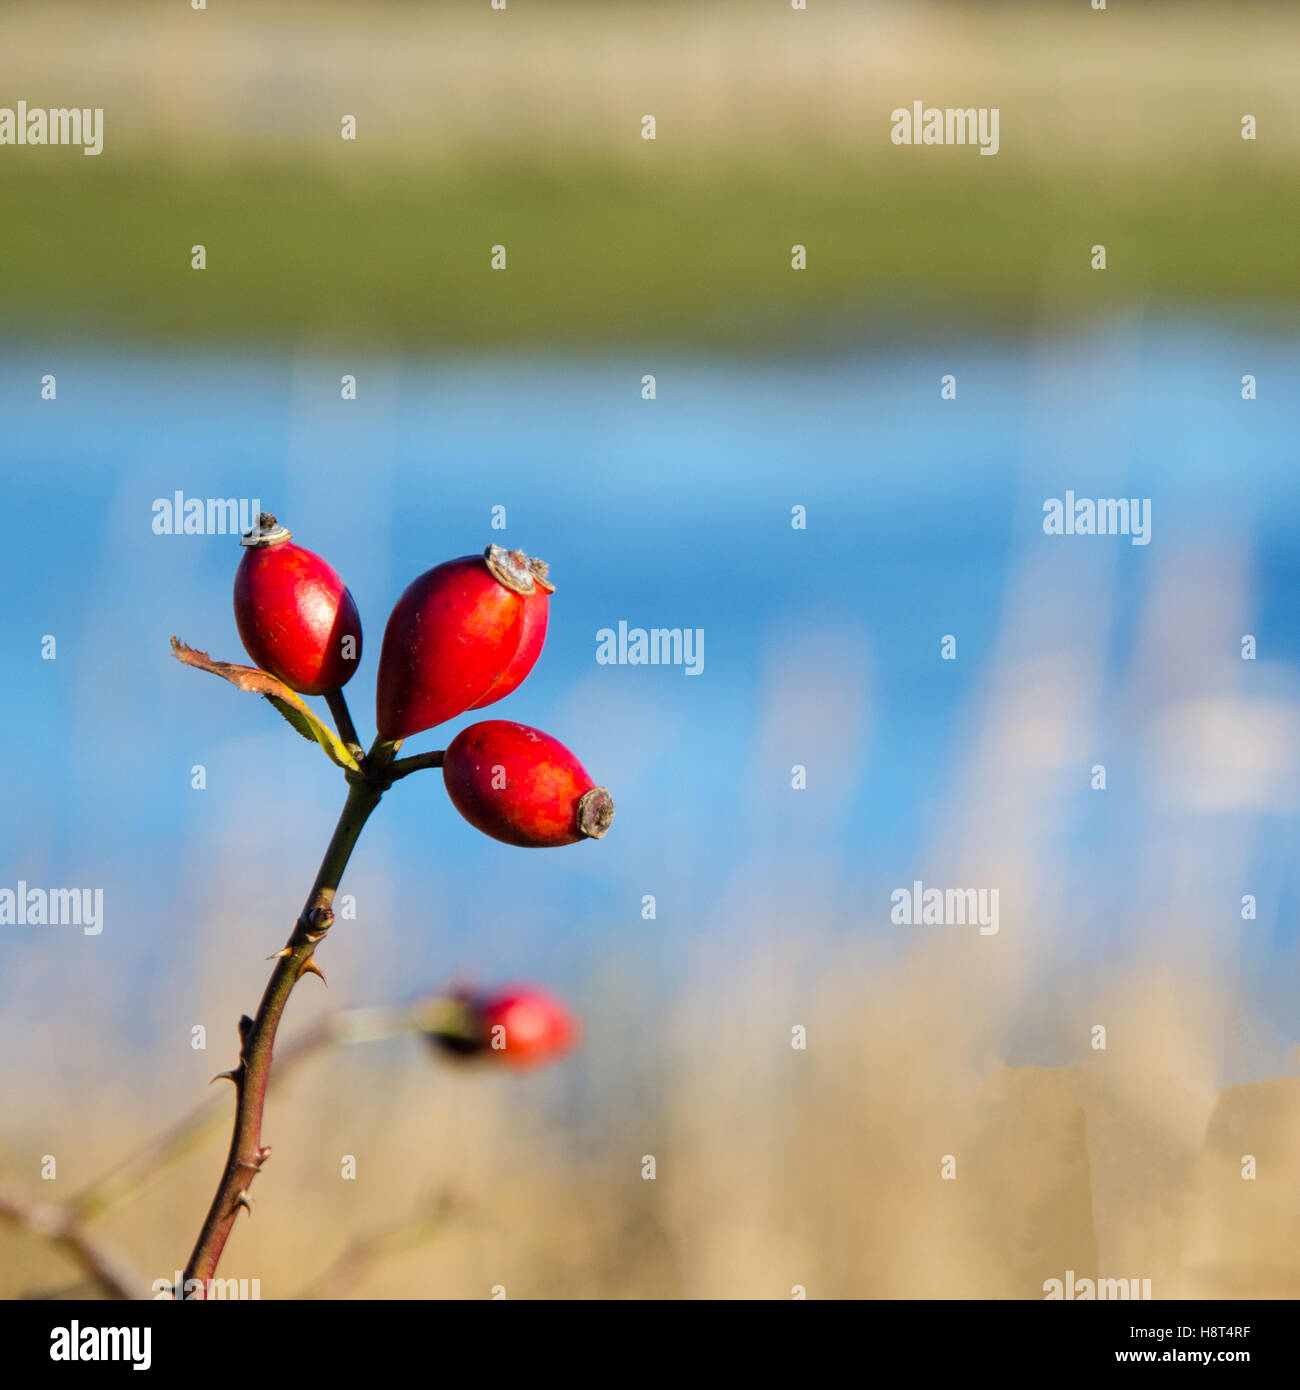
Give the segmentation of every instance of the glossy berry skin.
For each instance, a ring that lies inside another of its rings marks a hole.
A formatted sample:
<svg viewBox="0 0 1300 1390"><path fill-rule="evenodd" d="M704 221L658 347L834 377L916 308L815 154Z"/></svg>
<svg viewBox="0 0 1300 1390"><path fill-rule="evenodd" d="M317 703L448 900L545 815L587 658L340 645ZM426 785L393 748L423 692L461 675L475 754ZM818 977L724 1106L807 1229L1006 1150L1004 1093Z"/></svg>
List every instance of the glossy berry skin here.
<svg viewBox="0 0 1300 1390"><path fill-rule="evenodd" d="M532 594L522 595L523 612L518 649L510 663L495 680L487 693L467 708L480 709L499 701L520 685L536 663L544 644L549 614L549 592L539 587Z"/></svg>
<svg viewBox="0 0 1300 1390"><path fill-rule="evenodd" d="M323 558L291 542L289 532L275 525L274 518L263 517L275 529L269 542L245 537L246 548L235 577L234 612L241 641L255 664L303 695L321 695L341 688L353 676L361 656L362 638L361 623L354 600L336 571Z"/></svg>
<svg viewBox="0 0 1300 1390"><path fill-rule="evenodd" d="M488 556L467 556L444 563L416 578L400 597L389 617L380 658L376 703L378 731L386 739L404 739L474 708L501 699L523 681L538 657L545 637L549 587L526 568L526 557L489 547ZM502 582L501 573L519 588Z"/></svg>
<svg viewBox="0 0 1300 1390"><path fill-rule="evenodd" d="M514 990L507 990L478 1002L487 1041L486 1055L512 1067L526 1068L552 1061L572 1050L580 1036L579 1024L563 1004L552 996L536 988L524 987Z"/></svg>
<svg viewBox="0 0 1300 1390"><path fill-rule="evenodd" d="M447 748L443 758L444 781L451 801L463 817L482 832L505 843L522 847L555 847L604 836L615 814L611 796L594 782L570 751L551 736L522 724L497 720L477 723L460 732Z"/></svg>

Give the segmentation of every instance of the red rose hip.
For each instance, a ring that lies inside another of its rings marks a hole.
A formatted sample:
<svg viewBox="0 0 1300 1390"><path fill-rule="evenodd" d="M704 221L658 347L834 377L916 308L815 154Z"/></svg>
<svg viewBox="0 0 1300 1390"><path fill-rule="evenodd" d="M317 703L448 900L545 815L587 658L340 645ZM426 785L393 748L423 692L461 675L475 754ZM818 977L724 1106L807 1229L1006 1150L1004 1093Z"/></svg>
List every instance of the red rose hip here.
<svg viewBox="0 0 1300 1390"><path fill-rule="evenodd" d="M523 611L519 645L510 663L496 679L486 694L468 708L474 709L483 708L502 699L520 685L535 665L545 640L549 614L549 595L554 589L546 580L546 565L540 561L529 561L531 565L538 567L533 573L535 587L531 593L522 595Z"/></svg>
<svg viewBox="0 0 1300 1390"><path fill-rule="evenodd" d="M557 999L536 988L525 987L502 992L479 1002L487 1040L488 1055L498 1058L504 1064L522 1068L535 1066L557 1058L571 1050L578 1039L580 1030L576 1020Z"/></svg>
<svg viewBox="0 0 1300 1390"><path fill-rule="evenodd" d="M291 542L291 533L269 513L260 514L258 526L241 539L245 551L235 577L234 612L241 641L255 664L301 694L320 695L340 689L353 676L361 655L362 636L360 619L354 600L336 571L323 558Z"/></svg>
<svg viewBox="0 0 1300 1390"><path fill-rule="evenodd" d="M436 1001L421 1032L433 1049L457 1058L490 1060L514 1067L529 1067L554 1060L573 1049L582 1033L578 1021L560 1000L535 986L521 985L484 994L462 990Z"/></svg>
<svg viewBox="0 0 1300 1390"><path fill-rule="evenodd" d="M386 739L404 739L474 708L495 702L516 688L534 666L545 638L550 591L544 563L490 545L483 556L468 556L446 562L418 577L402 594L389 617L380 657L376 703L378 731Z"/></svg>
<svg viewBox="0 0 1300 1390"><path fill-rule="evenodd" d="M614 817L614 804L607 789L596 785L571 752L548 734L521 724L500 720L480 722L461 731L446 749L443 760L443 775L451 802L463 817L482 832L505 843L523 847L555 847L605 835Z"/></svg>

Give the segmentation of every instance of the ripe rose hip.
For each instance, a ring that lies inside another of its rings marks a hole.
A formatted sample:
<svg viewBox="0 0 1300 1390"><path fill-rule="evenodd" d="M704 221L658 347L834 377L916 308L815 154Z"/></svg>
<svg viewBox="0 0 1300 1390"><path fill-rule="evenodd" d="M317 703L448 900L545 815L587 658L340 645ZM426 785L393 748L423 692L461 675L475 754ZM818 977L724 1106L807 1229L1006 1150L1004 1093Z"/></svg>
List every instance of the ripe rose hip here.
<svg viewBox="0 0 1300 1390"><path fill-rule="evenodd" d="M435 1018L424 1035L434 1048L458 1057L481 1057L517 1067L529 1067L552 1060L571 1050L580 1037L580 1025L560 1000L532 986L520 986L487 994L459 993L439 1002Z"/></svg>
<svg viewBox="0 0 1300 1390"><path fill-rule="evenodd" d="M444 752L443 773L450 800L465 819L491 837L520 847L548 847L572 844L584 838L602 838L614 818L614 804L607 789L596 786L576 758L553 737L522 724L497 720L474 724L459 733Z"/></svg>
<svg viewBox="0 0 1300 1390"><path fill-rule="evenodd" d="M545 640L549 614L549 597L553 588L546 579L546 565L540 561L528 562L540 567L540 572L533 571L534 591L522 595L523 613L519 644L510 663L495 680L485 695L468 708L474 709L483 708L502 699L520 685L536 663Z"/></svg>
<svg viewBox="0 0 1300 1390"><path fill-rule="evenodd" d="M237 571L234 588L234 612L241 641L255 664L301 694L321 695L341 688L354 674L361 655L362 631L357 607L339 575L323 558L291 542L291 533L269 513L260 514L258 526L243 537L244 554Z"/></svg>
<svg viewBox="0 0 1300 1390"><path fill-rule="evenodd" d="M579 1026L571 1014L557 999L538 989L527 987L501 993L479 1002L486 1033L488 1054L505 1064L521 1068L534 1066L556 1058L571 1050L579 1036Z"/></svg>
<svg viewBox="0 0 1300 1390"><path fill-rule="evenodd" d="M468 556L447 562L418 577L402 594L389 617L382 646L377 684L377 728L384 739L404 739L463 713L499 700L516 688L533 668L544 642L550 592L545 563L490 545L483 556Z"/></svg>

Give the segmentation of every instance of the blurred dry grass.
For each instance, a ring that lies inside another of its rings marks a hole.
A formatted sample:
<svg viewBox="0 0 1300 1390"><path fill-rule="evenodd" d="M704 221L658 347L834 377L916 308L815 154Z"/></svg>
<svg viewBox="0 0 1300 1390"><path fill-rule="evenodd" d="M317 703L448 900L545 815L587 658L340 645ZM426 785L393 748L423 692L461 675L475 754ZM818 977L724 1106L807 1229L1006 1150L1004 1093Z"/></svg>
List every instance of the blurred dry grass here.
<svg viewBox="0 0 1300 1390"><path fill-rule="evenodd" d="M1077 316L1094 316L1146 298L1279 313L1300 300L1293 242L1300 157L1300 101L1288 58L1300 38L1300 13L1282 6L1146 5L1095 13L1086 5L818 3L807 11L739 3L476 5L222 3L205 12L145 5L62 6L56 42L42 5L7 7L0 87L34 104L103 106L106 150L96 160L42 149L8 149L0 166L0 200L22 210L7 226L6 253L24 274L0 281L0 309L19 324L107 336L440 343L688 341L746 348L817 337L820 325L895 332L977 316L985 328L1029 322L1047 274ZM999 107L1002 150L990 160L967 148L900 149L889 142L890 111L919 99L929 104ZM1106 276L1093 275L1084 252L1100 238L1113 248ZM489 248L508 245L511 274L490 272ZM810 248L808 274L790 274L790 246ZM190 272L190 246L210 248L206 274ZM357 140L340 139L342 115L356 116ZM1239 138L1245 113L1258 119L1258 139ZM645 114L657 119L655 142L640 138Z"/></svg>
<svg viewBox="0 0 1300 1390"><path fill-rule="evenodd" d="M1010 587L993 675L973 707L926 876L936 882L1001 884L1001 930L993 937L954 927L879 930L887 902L847 900L812 823L775 866L739 861L666 1006L650 984L658 937L609 945L571 996L585 1022L585 1048L566 1065L519 1077L436 1064L413 1038L317 1057L271 1097L264 1135L276 1152L254 1188L258 1213L234 1234L221 1273L259 1279L266 1299L302 1293L353 1243L450 1197L458 1208L436 1240L374 1264L349 1290L361 1296L483 1298L498 1284L512 1297L788 1298L797 1284L814 1297L1042 1298L1044 1281L1065 1276L1150 1279L1155 1298L1300 1295L1300 1086L1295 1045L1261 1014L1240 969L1256 923L1231 922L1249 845L1244 823L1211 815L1291 804L1300 754L1256 721L1245 687L1295 716L1295 673L1262 661L1247 673L1235 650L1252 604L1241 553L1209 544L1159 552L1122 688L1101 680L1116 605L1104 551L1034 551ZM187 931L158 981L106 978L82 949L24 951L6 981L5 1049L28 1063L7 1098L0 1175L45 1200L67 1199L134 1143L192 1105L234 1045L213 1023L207 1052L188 1050L192 1020L233 1020L262 980L269 927L251 916L223 866L239 864L242 883L277 882L276 866L308 857L308 829L293 819L264 834L258 791L248 788L248 812L176 872L196 899L215 902L207 930ZM786 644L759 679L763 730L808 725L827 741L831 817L864 772L872 660L843 664L829 694L817 673L830 665L811 629L795 666ZM1124 734L1111 755L1136 770L1151 751L1137 841L1145 888L1108 903L1105 877L1071 876L1070 808L1087 748L1118 709ZM149 1280L170 1278L187 1253L225 1149L219 1137L106 1227ZM401 960L402 925L387 908L389 864L381 851L351 880L368 920L336 929L326 958L334 1006L374 1002L373 960ZM65 1262L22 1234L0 1230L0 1295L64 1288L74 1279ZM1061 589L1088 594L1089 623L1059 623ZM1213 689L1220 699L1215 721L1187 723L1178 712ZM326 1007L323 990L294 997L289 1032ZM1295 978L1296 947L1275 942L1269 959L1275 980ZM132 1020L151 1044L146 1057L109 1044ZM56 1182L37 1179L45 1153L59 1158ZM1224 1072L1270 1078L1222 1089ZM794 1026L807 1028L806 1050L790 1047ZM356 1180L341 1177L343 1155L355 1156Z"/></svg>
<svg viewBox="0 0 1300 1390"><path fill-rule="evenodd" d="M509 1297L787 1298L798 1284L812 1297L1042 1298L1044 1280L1066 1276L1151 1278L1154 1297L1292 1297L1300 1292L1300 1194L1291 1169L1300 1133L1300 1077L1216 1090L1209 1077L1214 1029L1237 1007L1222 986L1159 968L1134 975L1109 997L1057 1001L1078 1026L1100 1017L1113 1021L1110 1048L1065 1068L1007 1067L995 1060L1001 1017L972 986L987 942L932 947L887 973L812 981L808 1050L789 1048L789 1028L810 1015L790 1004L788 982L806 972L808 959L772 957L743 983L733 975L724 1001L703 984L683 1000L653 1048L626 1066L619 997L606 998L588 1025L580 1114L557 1115L565 1078L557 1071L515 1079L433 1065L412 1040L382 1054L343 1053L314 1061L271 1100L267 1132L277 1152L256 1185L257 1215L236 1230L222 1274L259 1278L265 1299L305 1291L348 1245L449 1195L459 1207L435 1239L368 1269L349 1292L360 1296L477 1298L504 1284ZM225 1146L219 1138L105 1228L150 1279L169 1277L185 1254ZM128 1148L132 1100L125 1089L42 1117L42 1141L70 1160L58 1188L83 1175L88 1155ZM0 1233L0 1294L8 1297L75 1284L67 1264L24 1235ZM1258 1157L1258 1179L1240 1177L1243 1154ZM340 1178L342 1155L356 1156L357 1179ZM956 1181L940 1178L943 1155L955 1156ZM656 1157L655 1181L641 1179L643 1155ZM4 1154L12 1168L19 1157L10 1128Z"/></svg>
<svg viewBox="0 0 1300 1390"><path fill-rule="evenodd" d="M338 157L340 114L357 114L366 157L427 162L455 156L643 159L640 116L652 111L661 125L657 152L677 159L769 164L828 155L877 165L899 155L888 143L888 112L912 103L1001 106L1004 150L1044 170L1177 164L1209 170L1242 154L1237 122L1246 111L1259 118L1261 139L1247 150L1253 162L1293 168L1300 153L1300 103L1291 56L1300 40L1300 12L1274 4L1145 4L1097 15L1085 5L893 4L822 0L805 12L728 0L644 5L549 3L494 11L482 5L223 3L203 13L143 4L62 5L58 42L52 42L47 9L31 2L7 5L0 88L39 102L104 105L112 143L182 148L187 161L222 160L244 148Z"/></svg>

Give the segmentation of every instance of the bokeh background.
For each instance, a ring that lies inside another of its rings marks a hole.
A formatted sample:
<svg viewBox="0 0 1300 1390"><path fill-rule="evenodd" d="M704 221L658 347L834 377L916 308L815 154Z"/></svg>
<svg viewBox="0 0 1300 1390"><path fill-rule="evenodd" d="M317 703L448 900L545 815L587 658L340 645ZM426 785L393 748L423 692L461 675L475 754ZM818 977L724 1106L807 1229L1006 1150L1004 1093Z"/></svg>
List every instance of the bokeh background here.
<svg viewBox="0 0 1300 1390"><path fill-rule="evenodd" d="M300 906L343 796L340 775L261 703L171 661L168 635L236 661L233 537L154 535L155 498L256 497L344 574L362 611L367 645L348 698L366 736L383 621L404 584L429 565L500 540L548 558L558 587L546 651L532 677L492 713L553 732L615 793L619 819L605 841L537 855L488 842L458 819L432 772L393 788L344 880L357 905L289 1006L286 1041L331 1008L398 1002L450 982L541 982L582 1014L585 1046L570 1062L523 1077L439 1064L414 1037L342 1049L309 1061L272 1095L263 1134L275 1149L220 1272L260 1279L263 1298L317 1291L400 1297L718 1297L1039 1297L1049 1277L1149 1277L1156 1297L1300 1293L1296 822L1300 761L1296 422L1300 96L1291 72L1300 16L1286 6L777 4L522 4L131 6L5 6L2 102L105 107L105 152L0 149L0 449L12 518L0 559L7 795L0 806L0 884L103 887L105 930L0 927L1 1185L46 1203L64 1200L204 1097ZM220 1132L98 1231L151 1282L183 1265L220 1170ZM1001 108L1001 152L892 146L888 112L911 103ZM1151 498L1152 543L1043 536L1042 501L1065 493ZM1001 931L892 925L889 894L914 881L1000 889ZM704 629L705 670L596 665L596 632L616 624ZM0 1293L85 1292L77 1267L27 1230L0 1228ZM446 1199L455 1210L433 1233L348 1268L345 1251Z"/></svg>

